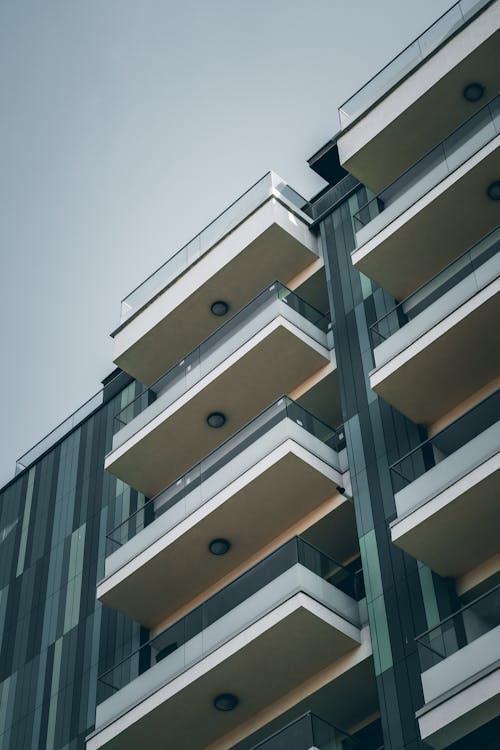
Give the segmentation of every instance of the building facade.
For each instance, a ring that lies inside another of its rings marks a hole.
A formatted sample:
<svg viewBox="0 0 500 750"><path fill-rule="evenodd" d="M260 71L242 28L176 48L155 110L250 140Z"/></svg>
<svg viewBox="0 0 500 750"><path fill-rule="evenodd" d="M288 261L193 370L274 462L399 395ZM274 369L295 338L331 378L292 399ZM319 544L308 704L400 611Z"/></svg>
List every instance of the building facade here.
<svg viewBox="0 0 500 750"><path fill-rule="evenodd" d="M340 107L340 132L308 160L328 186L308 201L269 172L123 301L121 323L113 333L115 369L99 393L18 462L18 473L0 494L0 748L56 750L154 748L185 750L440 750L492 750L500 746L500 547L498 499L500 488L500 226L500 0L461 0Z"/></svg>

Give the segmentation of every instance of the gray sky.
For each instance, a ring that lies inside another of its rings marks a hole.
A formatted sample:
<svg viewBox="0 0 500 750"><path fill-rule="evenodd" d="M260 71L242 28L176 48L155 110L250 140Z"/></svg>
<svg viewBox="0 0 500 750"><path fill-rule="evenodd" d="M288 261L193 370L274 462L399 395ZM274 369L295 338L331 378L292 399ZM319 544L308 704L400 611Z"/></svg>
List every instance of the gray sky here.
<svg viewBox="0 0 500 750"><path fill-rule="evenodd" d="M324 184L306 165L306 159L337 130L337 107L450 5L452 0L307 0L44 0L0 0L0 340L1 344L0 485L13 476L15 460L99 388L101 379L113 369L110 332L118 322L121 298L270 168L308 198Z"/></svg>

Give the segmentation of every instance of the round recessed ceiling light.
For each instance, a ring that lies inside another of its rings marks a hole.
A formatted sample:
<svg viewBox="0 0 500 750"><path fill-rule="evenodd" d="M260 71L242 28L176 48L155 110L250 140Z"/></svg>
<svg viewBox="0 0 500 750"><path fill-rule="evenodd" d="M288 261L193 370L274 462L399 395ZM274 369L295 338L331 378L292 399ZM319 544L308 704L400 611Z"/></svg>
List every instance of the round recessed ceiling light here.
<svg viewBox="0 0 500 750"><path fill-rule="evenodd" d="M211 541L209 545L209 551L214 555L219 556L223 555L227 553L231 547L231 543L227 540L222 538L218 538Z"/></svg>
<svg viewBox="0 0 500 750"><path fill-rule="evenodd" d="M463 90L463 97L468 101L473 103L479 101L482 97L485 91L485 87L481 84L477 82L472 82L466 86Z"/></svg>
<svg viewBox="0 0 500 750"><path fill-rule="evenodd" d="M226 315L229 309L229 304L221 300L218 300L213 303L210 308L212 314L218 317L221 317Z"/></svg>
<svg viewBox="0 0 500 750"><path fill-rule="evenodd" d="M207 424L212 428L217 429L222 427L226 423L226 419L225 415L219 412L212 412L207 418Z"/></svg>
<svg viewBox="0 0 500 750"><path fill-rule="evenodd" d="M500 201L500 181L493 181L488 187L486 192L489 198L494 201Z"/></svg>
<svg viewBox="0 0 500 750"><path fill-rule="evenodd" d="M213 702L215 708L220 711L225 712L231 711L235 709L238 705L239 701L238 697L232 694L226 693L228 694L221 694L216 697Z"/></svg>

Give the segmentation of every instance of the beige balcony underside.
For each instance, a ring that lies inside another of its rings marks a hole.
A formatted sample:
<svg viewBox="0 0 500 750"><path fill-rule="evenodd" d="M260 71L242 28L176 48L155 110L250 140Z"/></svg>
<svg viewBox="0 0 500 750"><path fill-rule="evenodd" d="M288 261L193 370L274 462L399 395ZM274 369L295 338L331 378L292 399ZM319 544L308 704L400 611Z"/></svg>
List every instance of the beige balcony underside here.
<svg viewBox="0 0 500 750"><path fill-rule="evenodd" d="M263 461L254 470L247 472L247 482L237 480L177 526L99 584L96 596L105 604L121 611L150 629L154 628L176 611L237 569L329 498L337 495L337 506L332 517L330 536L338 537L335 547L339 554L351 553L356 546L355 524L352 503L336 493L338 474L323 463L302 451L296 452L281 453L274 464ZM208 545L215 537L231 540L231 551L220 558L209 553ZM153 524L147 528L153 531Z"/></svg>
<svg viewBox="0 0 500 750"><path fill-rule="evenodd" d="M114 363L143 383L150 385L169 368L197 346L221 325L224 319L213 315L210 310L211 304L220 299L230 304L230 316L250 301L268 284L277 279L286 285L298 274L318 260L315 238L306 225L272 198L188 269L155 299L121 327L114 335Z"/></svg>
<svg viewBox="0 0 500 750"><path fill-rule="evenodd" d="M500 475L499 454L492 458L426 503L393 524L391 530L392 540L395 544L442 576L457 578L472 570L500 551L500 538L498 533L500 526Z"/></svg>
<svg viewBox="0 0 500 750"><path fill-rule="evenodd" d="M209 453L218 445L243 426L282 394L290 392L329 362L329 352L286 321L278 319L246 345L219 367L106 458L105 468L149 497L153 496ZM227 423L221 429L211 429L205 419L213 411L225 413Z"/></svg>
<svg viewBox="0 0 500 750"><path fill-rule="evenodd" d="M424 63L340 137L338 142L340 159L345 168L373 191L378 192L395 179L437 143L442 140L500 90L500 3L496 2L440 50ZM463 88L471 82L481 82L486 88L485 95L476 105L466 101L462 95Z"/></svg>
<svg viewBox="0 0 500 750"><path fill-rule="evenodd" d="M457 310L387 363L370 374L370 386L383 398L416 423L431 425L460 403L481 389L496 377L500 371L500 283L498 279Z"/></svg>
<svg viewBox="0 0 500 750"><path fill-rule="evenodd" d="M206 750L250 750L258 743L266 739L298 717L309 711L336 726L341 726L349 733L356 731L367 719L377 714L379 706L372 658L358 659L353 665L353 659L350 654L343 658L350 661L349 668L339 662L333 664L297 689L293 689L286 697L267 707L258 715L231 732L222 739L209 746Z"/></svg>
<svg viewBox="0 0 500 750"><path fill-rule="evenodd" d="M303 594L298 594L243 633L177 678L93 736L87 743L89 750L105 747L112 750L146 747L150 750L164 750L166 746L181 750L201 750L238 727L350 652L354 658L345 666L355 666L357 651L360 659L366 658L363 647L344 632L341 618ZM234 712L220 713L211 704L217 694L231 692L239 696L240 704ZM359 689L362 693L366 688L360 683Z"/></svg>
<svg viewBox="0 0 500 750"><path fill-rule="evenodd" d="M500 135L479 152L422 197L417 202L361 246L352 252L352 262L356 268L375 281L397 299L403 299L438 272L499 223L499 204L487 197L486 190L489 184L500 178Z"/></svg>

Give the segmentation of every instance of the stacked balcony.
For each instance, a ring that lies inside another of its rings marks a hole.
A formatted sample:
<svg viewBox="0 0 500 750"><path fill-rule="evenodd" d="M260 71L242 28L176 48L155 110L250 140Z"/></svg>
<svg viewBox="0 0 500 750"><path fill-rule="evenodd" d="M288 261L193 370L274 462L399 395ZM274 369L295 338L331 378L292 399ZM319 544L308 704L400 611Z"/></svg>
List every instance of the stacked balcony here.
<svg viewBox="0 0 500 750"><path fill-rule="evenodd" d="M500 95L497 95L360 209L354 216L357 246L352 253L352 261L355 267L374 280L399 300L410 294L498 224L498 202L495 198L499 180L500 126Z"/></svg>
<svg viewBox="0 0 500 750"><path fill-rule="evenodd" d="M498 498L500 490L500 391L497 390L444 429L418 446L391 466L398 518L390 525L393 542L443 576L457 579L485 564L500 553L500 540L498 532Z"/></svg>
<svg viewBox="0 0 500 750"><path fill-rule="evenodd" d="M116 362L148 387L117 414L106 469L146 496L137 509L118 515L118 524L108 532L104 577L97 586L97 599L149 629L150 640L100 677L96 730L88 739L88 749L170 746L185 750L246 745L283 715L291 721L310 706L335 705L333 719L338 726L355 727L377 712L377 700L349 472L336 381L336 364L321 253L302 198L270 173L125 300L121 325L115 333ZM349 737L332 728L323 742L345 742Z"/></svg>
<svg viewBox="0 0 500 750"><path fill-rule="evenodd" d="M496 0L461 0L455 4L343 104L339 109L342 131L337 141L341 165L376 193L392 181L433 145L479 109L486 100L500 90L500 3Z"/></svg>
<svg viewBox="0 0 500 750"><path fill-rule="evenodd" d="M366 630L366 606L363 598L363 584L360 572L352 572L299 537L294 537L174 623L100 677L96 729L88 740L88 749L136 747L145 742L151 748L163 748L166 740L179 750L197 750L222 741L225 736L325 670L337 666L336 678L340 681L348 670L367 661L371 653ZM367 681L359 685L360 703L364 692L373 688Z"/></svg>
<svg viewBox="0 0 500 750"><path fill-rule="evenodd" d="M122 321L114 333L114 360L116 364L141 382L150 385L165 371L201 341L215 331L220 323L219 312L213 313L213 304L222 300L232 314L242 308L267 284L277 278L290 285L322 266L317 238L309 229L311 220L305 211L307 202L274 173L269 172L122 301Z"/></svg>
<svg viewBox="0 0 500 750"><path fill-rule="evenodd" d="M356 546L356 534L350 496L350 485L343 432L330 427L288 398L282 397L123 521L107 535L111 554L106 558L105 577L98 585L97 596L101 601L125 613L148 628L154 628L172 611L193 599L270 544L302 519L320 511L331 513L334 524L335 553L344 560ZM210 541L222 538L231 543L231 553L220 557L210 554Z"/></svg>
<svg viewBox="0 0 500 750"><path fill-rule="evenodd" d="M374 323L371 328L374 350L375 368L370 374L370 386L381 396L418 424L432 425L454 408L493 381L500 371L500 226L496 228Z"/></svg>
<svg viewBox="0 0 500 750"><path fill-rule="evenodd" d="M383 288L372 296L379 317L370 329L375 367L369 375L371 388L430 436L390 467L397 513L390 530L393 543L441 576L455 580L441 583L453 599L471 602L418 638L425 705L417 714L423 744L440 750L460 740L460 747L484 746L475 738L497 738L500 707L500 589L500 544L498 532L498 497L500 489L500 252L500 0L465 0L458 2L340 108L341 132L325 149L333 165L337 148L340 164L365 186L351 196L355 245L350 257L355 268ZM431 623L434 614L426 601L426 615ZM389 296L395 297L390 310L385 306Z"/></svg>
<svg viewBox="0 0 500 750"><path fill-rule="evenodd" d="M117 431L113 438L113 446L104 463L107 469L148 496L155 495L177 476L199 460L283 393L289 393L335 366L331 348L333 343L328 318L278 282L274 282L194 350L153 384L149 391L124 409L116 419ZM219 429L212 429L206 419L213 413L223 415L225 421Z"/></svg>
<svg viewBox="0 0 500 750"><path fill-rule="evenodd" d="M460 609L417 638L422 671L422 682L425 704L417 714L422 739L431 747L440 750L459 740L498 717L500 709L500 588L496 586ZM473 741L466 747L474 747Z"/></svg>

